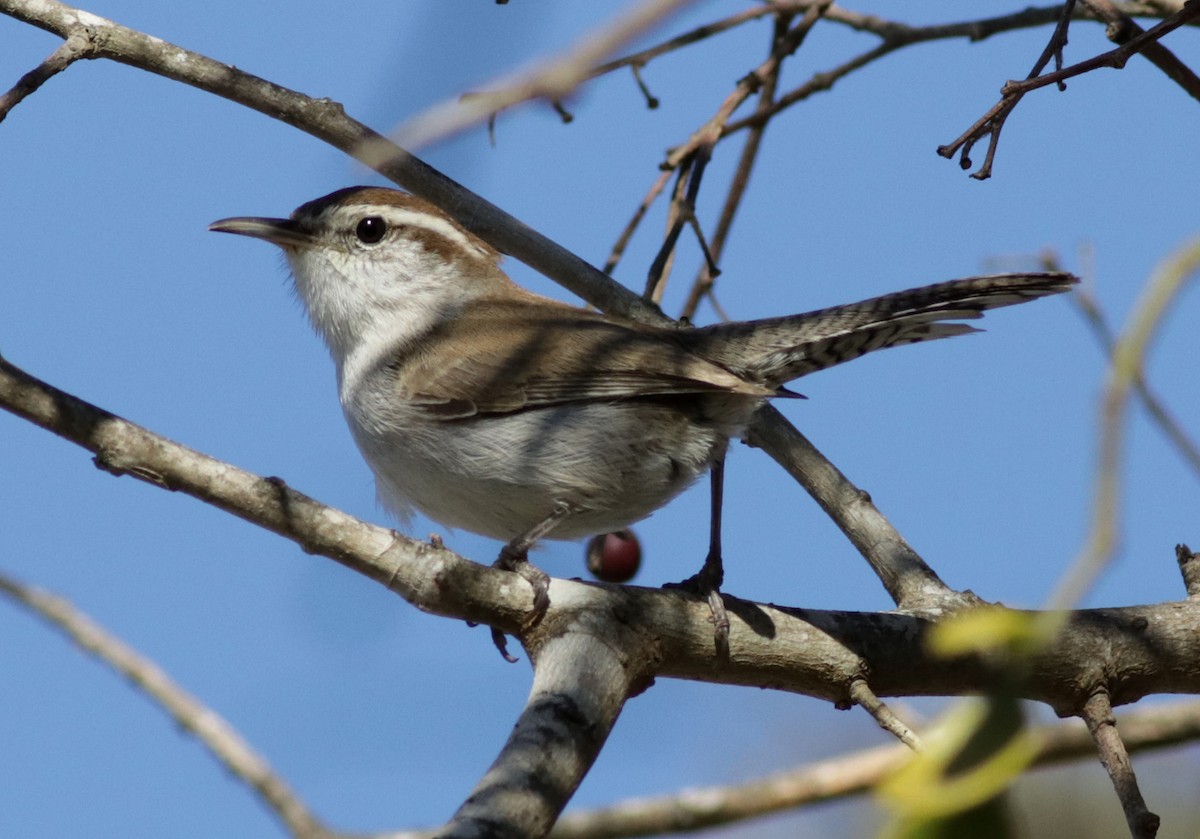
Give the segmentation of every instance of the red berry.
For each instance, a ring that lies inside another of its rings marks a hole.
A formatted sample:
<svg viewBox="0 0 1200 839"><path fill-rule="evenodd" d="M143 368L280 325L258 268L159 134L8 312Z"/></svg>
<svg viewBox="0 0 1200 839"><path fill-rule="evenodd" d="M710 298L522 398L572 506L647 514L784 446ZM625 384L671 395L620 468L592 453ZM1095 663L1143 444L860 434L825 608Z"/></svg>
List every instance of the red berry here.
<svg viewBox="0 0 1200 839"><path fill-rule="evenodd" d="M590 573L599 580L606 582L619 583L627 582L634 577L640 568L641 554L640 541L631 530L625 529L613 533L603 534L590 538L585 549L586 564Z"/></svg>

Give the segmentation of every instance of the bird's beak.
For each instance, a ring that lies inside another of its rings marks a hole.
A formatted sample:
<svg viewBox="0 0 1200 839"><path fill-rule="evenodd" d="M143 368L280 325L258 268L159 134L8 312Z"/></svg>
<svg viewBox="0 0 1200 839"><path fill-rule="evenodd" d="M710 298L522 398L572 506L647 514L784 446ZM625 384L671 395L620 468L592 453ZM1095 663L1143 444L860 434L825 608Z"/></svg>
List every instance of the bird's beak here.
<svg viewBox="0 0 1200 839"><path fill-rule="evenodd" d="M246 217L235 217L216 221L207 226L210 231L223 232L263 239L283 247L300 247L312 244L312 236L301 228L294 220L286 219Z"/></svg>

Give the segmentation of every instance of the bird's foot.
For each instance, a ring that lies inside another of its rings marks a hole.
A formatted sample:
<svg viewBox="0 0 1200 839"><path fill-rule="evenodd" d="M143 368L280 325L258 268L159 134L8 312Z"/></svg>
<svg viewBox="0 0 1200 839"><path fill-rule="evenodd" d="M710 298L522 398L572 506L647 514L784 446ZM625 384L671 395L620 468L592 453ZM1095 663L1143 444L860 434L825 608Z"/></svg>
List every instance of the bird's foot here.
<svg viewBox="0 0 1200 839"><path fill-rule="evenodd" d="M718 656L723 658L728 657L729 651L728 639L730 628L730 622L719 587L723 581L723 569L721 557L710 553L706 558L704 565L698 573L678 583L667 584L665 588L685 590L702 598L707 602L710 612L710 619L714 627L714 643Z"/></svg>

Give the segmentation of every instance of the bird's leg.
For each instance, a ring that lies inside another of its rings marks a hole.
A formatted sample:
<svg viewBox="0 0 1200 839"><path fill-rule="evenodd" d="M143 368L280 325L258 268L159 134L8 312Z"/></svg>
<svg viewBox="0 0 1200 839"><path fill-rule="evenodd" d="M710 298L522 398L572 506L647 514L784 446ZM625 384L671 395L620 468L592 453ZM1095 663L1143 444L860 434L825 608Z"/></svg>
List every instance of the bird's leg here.
<svg viewBox="0 0 1200 839"><path fill-rule="evenodd" d="M548 575L528 561L528 553L534 544L551 533L571 511L570 506L564 502L559 502L548 516L506 544L494 564L495 567L517 573L530 583L534 591L534 607L526 621L526 629L531 628L539 622L549 607L548 587L549 579Z"/></svg>
<svg viewBox="0 0 1200 839"><path fill-rule="evenodd" d="M710 531L709 549L702 567L698 573L674 586L695 592L705 598L709 606L714 627L716 648L719 655L727 655L730 623L720 592L720 587L723 581L723 564L721 542L721 530L723 499L724 455L712 465L710 472L711 496Z"/></svg>

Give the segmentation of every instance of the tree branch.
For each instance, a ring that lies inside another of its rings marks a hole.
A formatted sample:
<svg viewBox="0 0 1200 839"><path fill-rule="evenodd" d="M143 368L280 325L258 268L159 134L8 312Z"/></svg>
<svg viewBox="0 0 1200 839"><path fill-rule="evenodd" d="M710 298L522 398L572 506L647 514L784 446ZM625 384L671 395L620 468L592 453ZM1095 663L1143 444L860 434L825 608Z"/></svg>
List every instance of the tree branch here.
<svg viewBox="0 0 1200 839"><path fill-rule="evenodd" d="M87 31L76 31L61 44L49 57L35 68L21 77L15 85L0 97L0 123L4 120L12 109L27 97L38 90L49 79L63 71L75 61L92 57L94 45Z"/></svg>
<svg viewBox="0 0 1200 839"><path fill-rule="evenodd" d="M224 767L254 791L297 839L321 839L330 835L327 828L320 822L281 777L276 774L264 757L257 753L225 719L188 693L156 664L125 644L62 598L20 583L0 573L0 592L44 619L67 635L70 640L126 678L153 702L164 709L184 731L192 733Z"/></svg>
<svg viewBox="0 0 1200 839"><path fill-rule="evenodd" d="M635 633L597 617L597 612L580 611L572 624L552 633L536 650L534 680L528 702L498 758L439 836L448 837L517 836L543 836L549 831L600 751L628 695L639 682L644 683L652 659L645 654L650 647Z"/></svg>
<svg viewBox="0 0 1200 839"><path fill-rule="evenodd" d="M660 311L573 254L347 115L341 105L328 99L314 99L167 42L53 0L0 0L0 12L67 39L78 33L88 34L94 41L94 57L106 58L160 75L206 91L279 120L334 146L410 191L444 209L490 243L552 279L600 309L641 322L668 323Z"/></svg>
<svg viewBox="0 0 1200 839"><path fill-rule="evenodd" d="M550 836L554 839L602 839L690 832L867 793L913 756L905 746L891 745L863 750L767 775L748 782L729 786L696 788L670 795L629 800L605 808L568 812L561 818ZM1120 728L1129 751L1145 751L1173 746L1200 738L1200 701L1131 711L1120 718ZM1096 746L1086 727L1076 719L1032 729L1034 737L1040 744L1034 766L1045 767L1094 756Z"/></svg>
<svg viewBox="0 0 1200 839"><path fill-rule="evenodd" d="M723 824L865 792L912 754L907 748L888 747L870 749L791 769L732 786L690 790L673 795L619 803L605 809L570 813L559 821L552 834L557 839L588 839L686 831ZM345 836L322 825L228 724L173 683L167 675L59 597L25 586L0 574L0 591L62 629L72 641L132 681L133 686L167 711L264 800L297 837ZM575 631L561 647L551 644L539 654L538 667L566 672L572 661L589 661L589 679L600 679L601 686L572 701L589 718L611 727L609 716L625 694L639 688L629 677L639 669L609 634L607 644L597 645L593 634ZM1193 701L1179 705L1136 710L1121 718L1124 745L1132 752L1175 745L1200 738L1200 702ZM1066 722L1034 730L1040 745L1036 766L1079 759L1095 752L1087 731L1076 723ZM563 742L554 744L568 764L583 765L591 753L586 741L555 725L554 729ZM530 710L545 699L546 711L555 707L553 679L549 676L531 692ZM435 831L408 831L385 834L390 839L429 839ZM851 695L860 698L866 694L852 686ZM627 646L632 639L618 635L616 640ZM539 766L518 760L516 768Z"/></svg>
<svg viewBox="0 0 1200 839"><path fill-rule="evenodd" d="M446 210L498 249L517 258L604 311L640 322L670 324L660 311L589 264L346 115L338 103L310 98L187 50L53 0L0 0L0 11L65 38L82 31L93 38L95 54L206 90L293 126L346 152L415 194ZM752 438L797 479L804 469L820 470L820 477L800 481L842 528L878 573L885 572L884 585L904 607L937 606L949 599L965 602L942 583L853 485L808 441L802 437L771 408L758 413L749 431ZM864 538L864 528L880 532L882 539ZM842 503L853 503L855 509L838 509Z"/></svg>
<svg viewBox="0 0 1200 839"><path fill-rule="evenodd" d="M310 553L322 554L384 585L424 611L487 624L520 638L534 660L547 640L596 620L614 622L600 637L626 625L654 649L654 676L774 688L850 705L852 683L865 679L876 696L960 694L985 690L996 678L990 662L972 654L949 662L932 655L922 640L935 621L909 612L865 613L784 608L725 596L731 618L730 658L716 656L709 611L705 601L680 591L550 580L551 609L535 629L523 629L523 620L534 602L531 587L518 575L471 562L442 547L426 544L363 522L294 491L275 478L261 478L175 443L37 380L0 358L0 406L95 453L98 466L116 475L128 475L158 487L188 494L296 542ZM1114 703L1132 702L1151 692L1200 692L1200 635L1191 630L1200 615L1200 601L1072 612L1057 642L1032 658L1022 695L1068 713L1082 705L1102 676Z"/></svg>
<svg viewBox="0 0 1200 839"><path fill-rule="evenodd" d="M398 141L414 148L444 139L490 119L501 111L530 100L539 98L557 102L568 96L578 85L591 78L596 64L695 0L652 0L636 4L622 17L597 32L590 34L560 57L539 68L496 86L490 90L437 105L409 120L397 130Z"/></svg>
<svg viewBox="0 0 1200 839"><path fill-rule="evenodd" d="M972 165L969 154L974 144L985 136L990 136L989 146L984 163L971 177L982 180L990 176L1000 133L1007 118L1025 94L1053 83L1065 90L1064 81L1102 67L1122 69L1130 57L1150 47L1171 31L1200 17L1200 0L1188 0L1180 10L1144 33L1112 7L1110 12L1112 16L1135 26L1138 32L1130 37L1120 36L1118 48L1065 68L1044 74L1040 72L1053 53L1054 40L1024 81L1009 81L1002 88L1002 99L953 142L938 148L938 154L950 159L961 151L960 164L964 170ZM1170 67L1169 74L1196 98L1200 99L1200 80L1163 47L1157 60Z"/></svg>
<svg viewBox="0 0 1200 839"><path fill-rule="evenodd" d="M1126 748L1120 737L1107 693L1101 689L1089 698L1080 714L1095 742L1100 759L1110 777L1125 814L1133 839L1152 839L1157 834L1160 818L1148 810L1139 788Z"/></svg>
<svg viewBox="0 0 1200 839"><path fill-rule="evenodd" d="M811 495L868 562L895 603L902 609L938 611L951 610L977 604L980 600L969 593L954 592L923 560L872 502L869 493L857 487L815 448L812 443L772 406L767 406L758 413L746 441L751 445L763 447Z"/></svg>
<svg viewBox="0 0 1200 839"><path fill-rule="evenodd" d="M1141 54L1195 99L1200 100L1200 78L1159 41L1151 41L1141 48ZM1110 0L1083 0L1084 4L1100 19L1108 24L1106 34L1114 43L1125 45L1134 38L1142 35L1145 31L1129 16L1134 12L1125 10ZM1193 13L1187 22L1193 21L1197 18ZM1182 14L1187 4L1176 13ZM1194 12L1195 0L1190 0Z"/></svg>
<svg viewBox="0 0 1200 839"><path fill-rule="evenodd" d="M1051 610L1066 608L1078 601L1095 581L1111 557L1115 544L1120 516L1119 477L1124 437L1124 419L1131 391L1143 368L1145 356L1165 313L1185 285L1200 269L1200 237L1182 246L1160 266L1148 283L1113 348L1111 366L1101 409L1099 455L1093 492L1092 521L1086 543L1079 556L1063 577L1049 601Z"/></svg>

